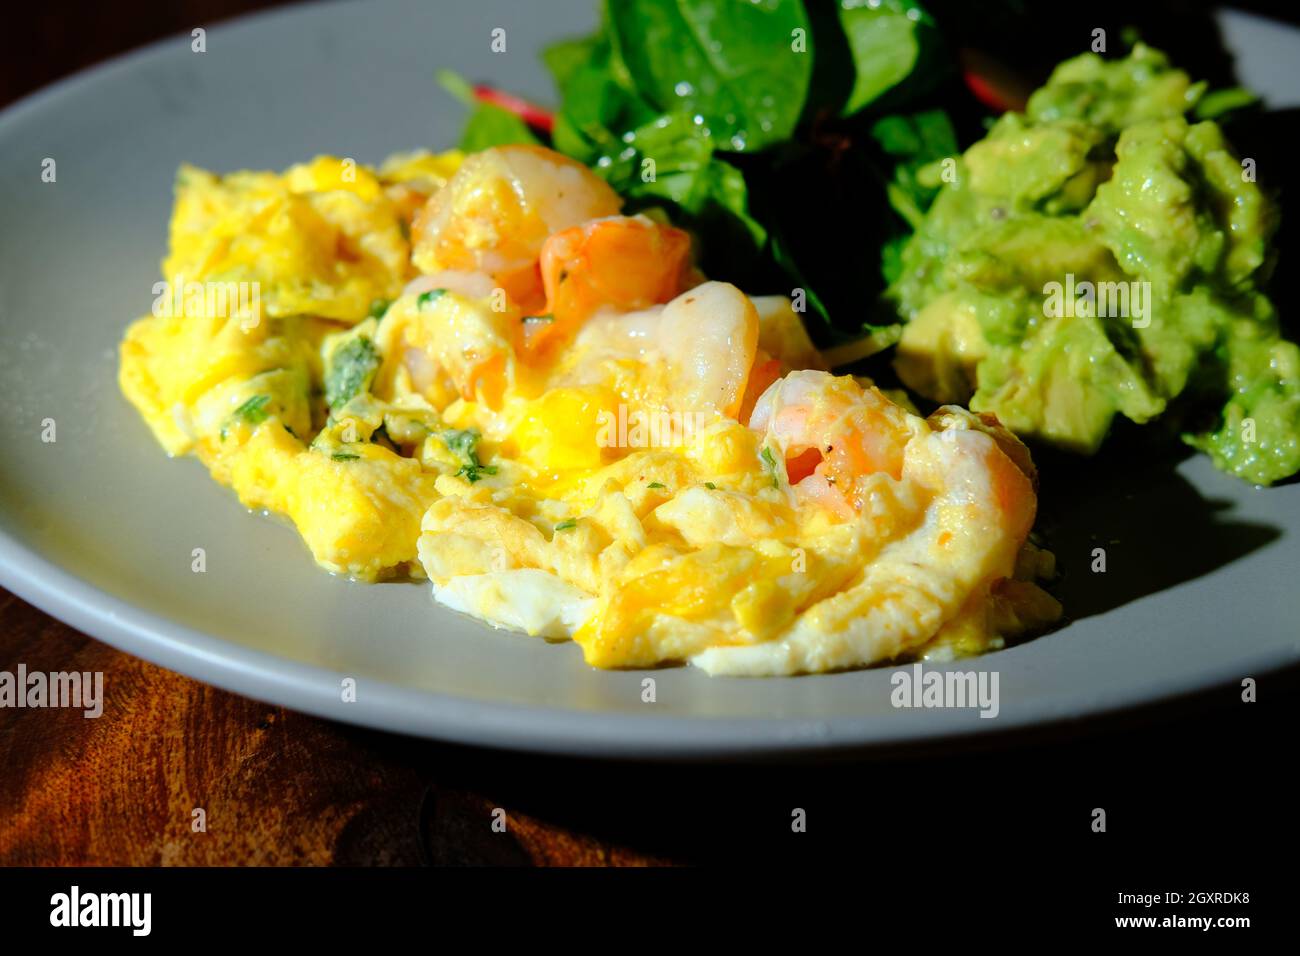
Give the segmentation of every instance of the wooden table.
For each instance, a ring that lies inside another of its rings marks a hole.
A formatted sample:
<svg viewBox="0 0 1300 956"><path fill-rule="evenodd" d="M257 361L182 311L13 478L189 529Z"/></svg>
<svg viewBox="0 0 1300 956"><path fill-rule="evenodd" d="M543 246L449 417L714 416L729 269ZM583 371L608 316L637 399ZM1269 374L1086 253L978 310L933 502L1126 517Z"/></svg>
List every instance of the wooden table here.
<svg viewBox="0 0 1300 956"><path fill-rule="evenodd" d="M1178 848L1193 831L1200 851L1221 840L1225 851L1275 838L1287 789L1272 783L1278 751L1293 753L1298 673L1261 677L1259 704L1244 706L1231 685L1165 709L1087 725L1078 739L1024 739L945 754L910 752L831 766L668 766L545 759L431 744L333 724L217 690L118 652L0 591L0 671L104 671L108 694L102 719L86 720L75 710L0 710L0 864L413 864L428 863L619 864L800 858L810 852L844 861L911 841L908 825L962 829L969 848L1005 855L1008 844L1096 852L1087 827L1092 806L1108 806L1118 841L1141 834L1141 845ZM34 3L9 24L0 53L0 106L79 67L150 40L264 5L260 0L187 0L131 17L106 4L73 15ZM792 808L808 810L808 834L791 834ZM192 810L206 811L206 833L191 830ZM491 828L496 808L506 810L506 833Z"/></svg>

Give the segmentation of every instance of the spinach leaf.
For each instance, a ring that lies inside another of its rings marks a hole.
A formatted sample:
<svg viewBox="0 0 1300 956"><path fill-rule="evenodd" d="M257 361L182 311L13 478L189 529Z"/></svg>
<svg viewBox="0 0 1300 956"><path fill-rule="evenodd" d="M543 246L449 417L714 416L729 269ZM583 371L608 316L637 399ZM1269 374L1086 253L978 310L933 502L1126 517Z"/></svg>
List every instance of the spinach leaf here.
<svg viewBox="0 0 1300 956"><path fill-rule="evenodd" d="M738 152L758 150L790 138L799 119L811 78L813 61L808 17L801 0L769 0L763 3L736 3L729 0L607 0L605 10L612 55L610 69L616 75L625 75L638 94L662 112L701 116L711 134Z"/></svg>
<svg viewBox="0 0 1300 956"><path fill-rule="evenodd" d="M839 0L839 16L852 56L855 74L853 87L843 108L843 115L853 115L899 84L910 75L921 52L921 30L930 23L919 6L909 0Z"/></svg>
<svg viewBox="0 0 1300 956"><path fill-rule="evenodd" d="M459 148L466 152L475 152L496 146L520 144L537 144L541 142L524 120L512 112L490 103L479 102L475 97L473 86L462 77L450 70L440 70L437 75L439 83L452 95L472 110L461 137Z"/></svg>
<svg viewBox="0 0 1300 956"><path fill-rule="evenodd" d="M568 41L551 48L544 55L560 89L563 105L556 117L552 137L554 148L591 165L602 155L614 155L620 148L620 134L654 118L658 111L642 99L633 88L620 82L612 72L610 46L604 36L587 40Z"/></svg>
<svg viewBox="0 0 1300 956"><path fill-rule="evenodd" d="M608 44L601 32L590 36L565 40L555 43L543 50L542 59L546 67L550 71L558 89L564 91L569 82L582 67L608 54Z"/></svg>
<svg viewBox="0 0 1300 956"><path fill-rule="evenodd" d="M884 153L896 161L892 180L886 185L886 195L890 206L902 221L902 228L884 241L881 250L881 272L887 284L892 284L902 272L902 251L913 231L918 228L926 212L939 191L940 183L933 175L933 164L947 158L955 158L959 152L956 134L947 113L936 109L910 114L883 117L872 126L871 134Z"/></svg>
<svg viewBox="0 0 1300 956"><path fill-rule="evenodd" d="M630 200L630 210L668 204L675 219L700 236L702 264L711 273L711 265L723 266L739 257L760 255L768 240L766 228L750 213L747 185L742 171L716 153L714 140L707 130L682 113L668 114L623 135L617 156L604 155L595 162L596 172L606 178L615 189Z"/></svg>
<svg viewBox="0 0 1300 956"><path fill-rule="evenodd" d="M884 152L897 161L892 179L887 188L887 196L893 209L900 215L912 230L918 227L925 212L939 191L939 183L924 180L919 174L923 168L937 161L958 155L958 146L955 131L946 113L941 110L930 110L910 115L896 115L883 118L873 125L871 133Z"/></svg>
<svg viewBox="0 0 1300 956"><path fill-rule="evenodd" d="M540 140L519 116L491 103L479 103L471 114L462 135L459 148L466 152L475 152L495 146L522 144L540 144Z"/></svg>

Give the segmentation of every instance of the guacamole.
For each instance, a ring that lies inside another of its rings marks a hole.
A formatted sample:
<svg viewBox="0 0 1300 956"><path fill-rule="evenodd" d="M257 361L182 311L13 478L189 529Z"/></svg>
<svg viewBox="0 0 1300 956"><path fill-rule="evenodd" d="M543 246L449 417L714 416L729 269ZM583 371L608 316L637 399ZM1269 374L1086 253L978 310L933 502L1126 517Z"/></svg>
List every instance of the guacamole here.
<svg viewBox="0 0 1300 956"><path fill-rule="evenodd" d="M1156 51L1139 43L1127 58L1109 61L1090 53L1064 62L1029 100L1025 113L1005 113L965 155L927 166L921 173L940 192L902 254L902 270L888 292L905 321L894 364L904 383L927 398L993 412L1018 435L1088 454L1100 447L1117 414L1141 425L1175 408L1190 443L1210 454L1219 468L1252 482L1267 485L1300 471L1300 348L1280 337L1275 310L1261 288L1272 266L1268 243L1277 223L1276 211L1214 123L1188 120L1205 90Z"/></svg>

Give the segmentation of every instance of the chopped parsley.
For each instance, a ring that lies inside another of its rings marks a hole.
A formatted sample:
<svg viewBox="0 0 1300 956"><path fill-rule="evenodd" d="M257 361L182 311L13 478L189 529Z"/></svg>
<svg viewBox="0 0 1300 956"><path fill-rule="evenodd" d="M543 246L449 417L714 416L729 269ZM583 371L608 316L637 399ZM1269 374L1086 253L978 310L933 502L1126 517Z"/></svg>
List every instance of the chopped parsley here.
<svg viewBox="0 0 1300 956"><path fill-rule="evenodd" d="M705 482L705 487L711 490L716 490L716 485L712 482Z"/></svg>
<svg viewBox="0 0 1300 956"><path fill-rule="evenodd" d="M417 295L417 306L420 310L442 297L448 290L444 288L438 288Z"/></svg>
<svg viewBox="0 0 1300 956"><path fill-rule="evenodd" d="M378 319L384 315L392 301L385 299L375 299L371 304L368 313L369 317Z"/></svg>
<svg viewBox="0 0 1300 956"><path fill-rule="evenodd" d="M765 446L760 452L760 456L764 462L765 468L770 474L773 488L778 488L779 484L777 462L770 448Z"/></svg>
<svg viewBox="0 0 1300 956"><path fill-rule="evenodd" d="M576 520L572 519L568 519L559 523L555 526L555 531L558 532L572 529L576 527Z"/></svg>
<svg viewBox="0 0 1300 956"><path fill-rule="evenodd" d="M532 316L526 316L521 320L525 323L551 323L555 321L554 315L549 313Z"/></svg>
<svg viewBox="0 0 1300 956"><path fill-rule="evenodd" d="M326 402L332 410L344 405L364 389L380 364L380 357L372 341L364 336L357 336L337 347L332 354L324 378Z"/></svg>
<svg viewBox="0 0 1300 956"><path fill-rule="evenodd" d="M486 475L495 475L498 470L497 465L483 465L477 456L477 447L481 437L480 433L473 429L447 431L441 436L449 451L460 459L462 463L460 468L455 474L466 479L471 485Z"/></svg>
<svg viewBox="0 0 1300 956"><path fill-rule="evenodd" d="M361 456L356 454L343 452L340 452L331 454L331 459L334 461L345 461L358 460Z"/></svg>
<svg viewBox="0 0 1300 956"><path fill-rule="evenodd" d="M496 475L499 469L494 465L487 465L475 464L473 465L464 465L456 472L456 476L464 477L469 483L473 484L479 480L485 475Z"/></svg>
<svg viewBox="0 0 1300 956"><path fill-rule="evenodd" d="M243 402L235 411L232 417L236 420L251 424L258 424L266 420L268 414L266 407L270 401L270 395L256 395Z"/></svg>
<svg viewBox="0 0 1300 956"><path fill-rule="evenodd" d="M651 489L664 489L666 486L658 481L649 483L647 487Z"/></svg>

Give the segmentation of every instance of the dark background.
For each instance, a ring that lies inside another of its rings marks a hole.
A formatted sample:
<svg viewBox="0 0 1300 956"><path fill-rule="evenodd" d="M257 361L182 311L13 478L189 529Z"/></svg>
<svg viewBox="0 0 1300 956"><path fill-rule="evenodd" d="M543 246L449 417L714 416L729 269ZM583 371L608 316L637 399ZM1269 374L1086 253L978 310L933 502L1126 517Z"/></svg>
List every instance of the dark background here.
<svg viewBox="0 0 1300 956"><path fill-rule="evenodd" d="M1300 670L1256 676L1260 702L1245 705L1235 682L1193 697L1108 719L997 739L956 751L914 749L828 764L605 764L523 756L402 739L324 722L203 686L97 643L0 590L0 670L104 670L108 696L104 719L84 721L78 711L0 711L0 865L156 865L156 864L689 863L768 864L812 860L858 869L873 878L907 873L919 895L952 889L992 895L1046 880L1066 881L1090 897L1103 917L1117 889L1270 889L1270 875L1290 866L1296 836L1293 778ZM270 5L256 0L192 0L158 4L35 4L9 10L0 41L0 107L55 79L143 43ZM1077 25L1118 27L1135 19L1151 22L1144 31L1195 75L1227 74L1201 11L1187 4L1087 4ZM962 35L1015 58L1026 74L1039 78L1050 64L1079 49L1055 12L1055 29L1031 24L1032 43L1009 31L1007 20L970 15ZM210 821L204 836L190 833L190 808L203 805ZM504 837L490 831L494 807L507 809L511 831ZM791 808L808 810L808 833L790 833ZM1091 808L1105 807L1108 833L1091 833ZM1199 45L1197 59L1179 61L1179 43ZM1228 556L1201 555L1208 567Z"/></svg>

